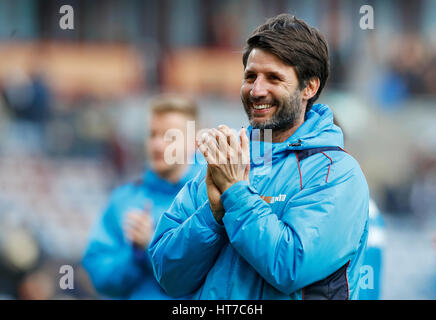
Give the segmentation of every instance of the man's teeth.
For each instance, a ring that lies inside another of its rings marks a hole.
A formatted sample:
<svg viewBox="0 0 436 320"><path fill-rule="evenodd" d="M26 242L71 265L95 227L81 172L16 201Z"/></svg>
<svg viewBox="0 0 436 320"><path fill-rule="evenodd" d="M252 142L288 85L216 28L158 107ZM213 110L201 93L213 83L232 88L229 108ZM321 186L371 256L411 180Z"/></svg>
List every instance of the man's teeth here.
<svg viewBox="0 0 436 320"><path fill-rule="evenodd" d="M268 109L266 108L270 108L273 106L270 104L263 104L261 105L253 105L253 108L257 110Z"/></svg>

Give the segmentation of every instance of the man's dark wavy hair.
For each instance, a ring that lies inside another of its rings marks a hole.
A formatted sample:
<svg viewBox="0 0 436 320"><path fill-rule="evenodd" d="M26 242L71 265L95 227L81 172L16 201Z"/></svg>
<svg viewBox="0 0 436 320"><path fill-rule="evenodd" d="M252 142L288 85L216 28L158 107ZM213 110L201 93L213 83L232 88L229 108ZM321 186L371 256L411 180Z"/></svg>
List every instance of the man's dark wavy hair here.
<svg viewBox="0 0 436 320"><path fill-rule="evenodd" d="M315 28L309 26L303 21L289 14L281 14L269 19L263 24L256 28L247 40L243 55L243 64L245 69L248 57L253 48L257 48L265 50L279 57L282 61L291 66L295 69L299 83L300 91L306 86L309 79L316 77L320 79L320 86L316 94L307 102L306 113L310 110L313 104L318 98L326 82L329 75L329 54L326 40L322 34Z"/></svg>

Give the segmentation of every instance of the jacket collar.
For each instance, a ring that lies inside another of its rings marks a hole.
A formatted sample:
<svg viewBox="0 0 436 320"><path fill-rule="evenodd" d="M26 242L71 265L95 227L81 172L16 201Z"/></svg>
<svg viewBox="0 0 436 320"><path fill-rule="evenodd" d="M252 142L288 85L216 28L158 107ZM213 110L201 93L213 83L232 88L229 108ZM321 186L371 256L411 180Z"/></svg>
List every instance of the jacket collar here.
<svg viewBox="0 0 436 320"><path fill-rule="evenodd" d="M157 191L165 193L175 193L179 191L183 186L197 174L199 169L198 165L188 165L185 171L180 179L175 183L169 181L159 176L154 170L150 168L146 169L143 175L143 186L150 189L152 191Z"/></svg>
<svg viewBox="0 0 436 320"><path fill-rule="evenodd" d="M268 148L272 148L273 153L273 157L278 153L291 150L300 150L319 147L332 146L336 146L343 147L343 134L341 129L333 123L333 113L327 105L323 104L315 104L307 114L305 120L301 126L295 131L293 135L283 142L278 143L274 143ZM265 145L266 149L266 143L252 140L252 128L250 125L247 129L247 134L251 141L250 145L253 146L253 144L259 143L261 148Z"/></svg>

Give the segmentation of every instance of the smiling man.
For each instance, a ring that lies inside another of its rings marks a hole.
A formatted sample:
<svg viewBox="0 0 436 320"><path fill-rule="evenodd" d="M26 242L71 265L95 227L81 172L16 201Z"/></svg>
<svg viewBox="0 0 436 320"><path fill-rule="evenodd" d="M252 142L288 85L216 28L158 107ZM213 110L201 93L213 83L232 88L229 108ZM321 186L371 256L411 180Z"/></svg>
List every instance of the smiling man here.
<svg viewBox="0 0 436 320"><path fill-rule="evenodd" d="M327 105L315 104L328 78L329 68L328 48L324 37L315 29L293 16L282 14L269 20L257 28L249 38L243 55L244 77L241 89L241 98L251 126L236 135L225 125L208 131L200 142L200 149L208 163L198 176L185 185L167 212L163 214L149 249L152 259L155 276L167 293L176 297L191 294L198 299L357 299L360 270L367 239L369 192L365 178L356 160L343 150L343 133L333 122L333 113ZM269 150L271 162L259 162L253 152L255 145Z"/></svg>

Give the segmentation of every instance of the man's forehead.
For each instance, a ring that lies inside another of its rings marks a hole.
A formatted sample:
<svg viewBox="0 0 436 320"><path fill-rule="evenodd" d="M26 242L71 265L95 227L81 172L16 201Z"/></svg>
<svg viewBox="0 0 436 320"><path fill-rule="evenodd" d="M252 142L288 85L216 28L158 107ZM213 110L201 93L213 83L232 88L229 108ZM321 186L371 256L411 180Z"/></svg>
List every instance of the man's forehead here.
<svg viewBox="0 0 436 320"><path fill-rule="evenodd" d="M292 71L293 67L287 64L274 54L268 51L258 48L254 48L250 53L248 57L246 67L244 71L251 71L274 72L287 72Z"/></svg>
<svg viewBox="0 0 436 320"><path fill-rule="evenodd" d="M193 119L182 113L178 112L170 112L156 113L152 113L150 118L151 124L152 127L158 129L164 129L170 127L181 127L185 126L188 121Z"/></svg>
<svg viewBox="0 0 436 320"><path fill-rule="evenodd" d="M151 114L151 118L154 119L160 119L164 118L168 119L177 120L181 119L185 120L189 118L187 115L179 111L171 110L172 111L153 112Z"/></svg>

